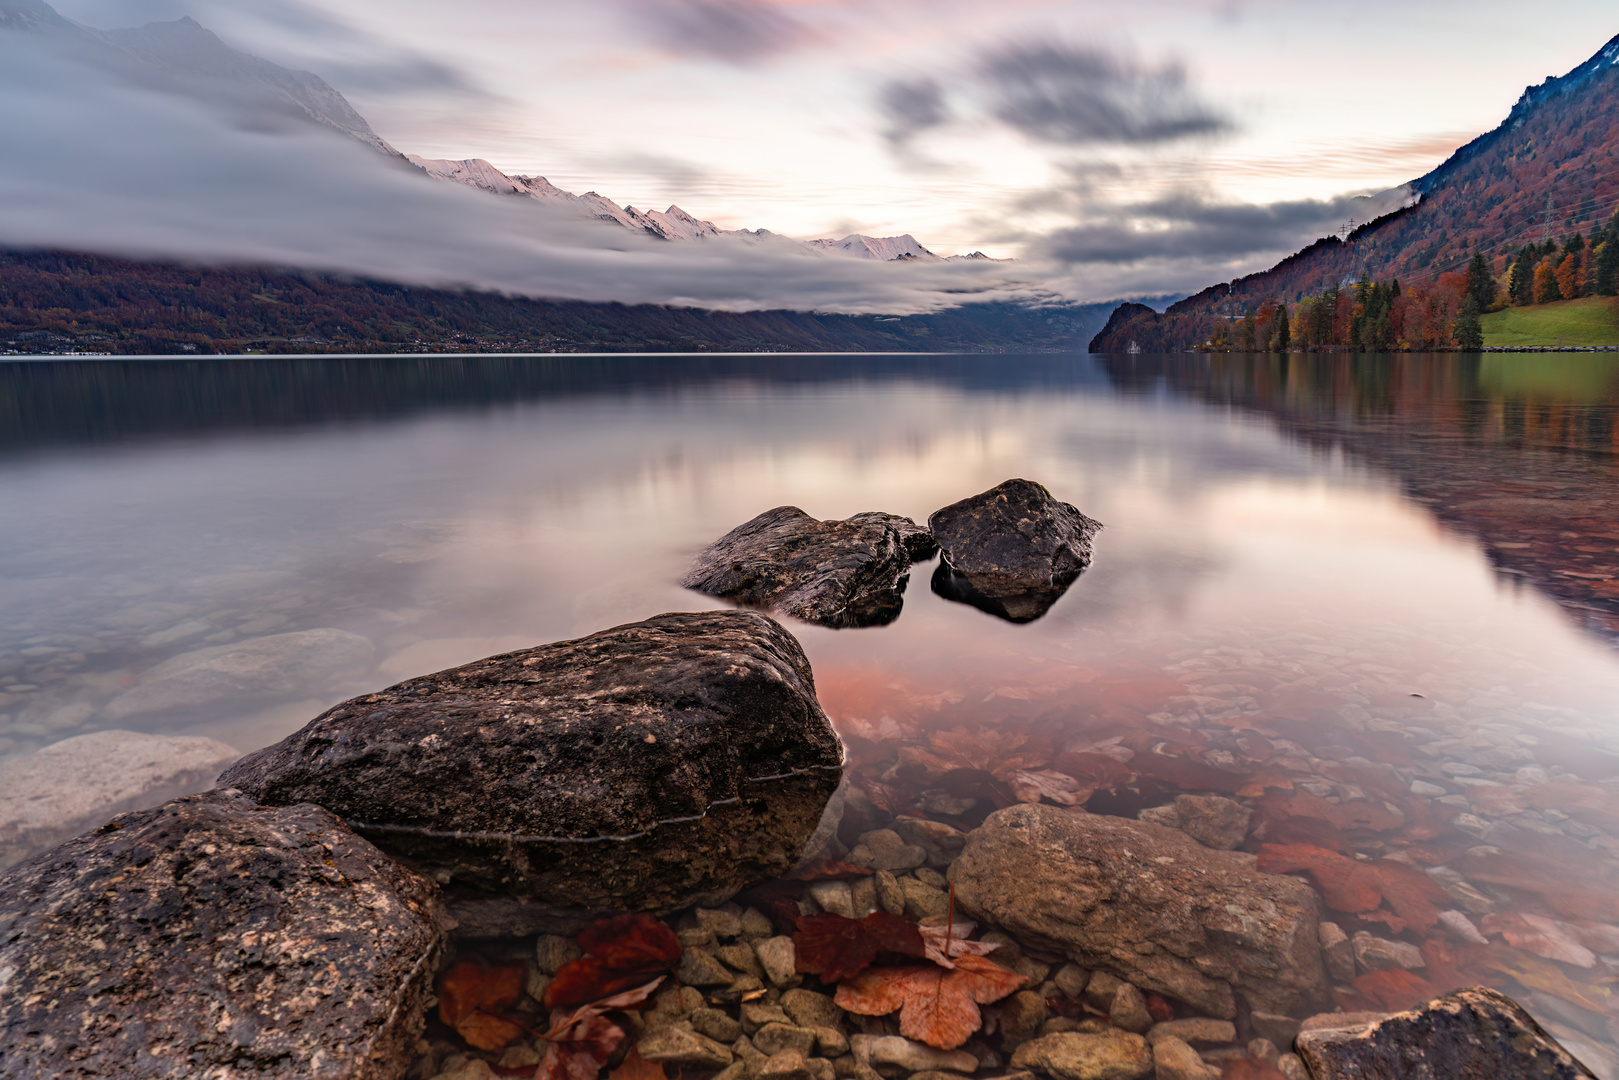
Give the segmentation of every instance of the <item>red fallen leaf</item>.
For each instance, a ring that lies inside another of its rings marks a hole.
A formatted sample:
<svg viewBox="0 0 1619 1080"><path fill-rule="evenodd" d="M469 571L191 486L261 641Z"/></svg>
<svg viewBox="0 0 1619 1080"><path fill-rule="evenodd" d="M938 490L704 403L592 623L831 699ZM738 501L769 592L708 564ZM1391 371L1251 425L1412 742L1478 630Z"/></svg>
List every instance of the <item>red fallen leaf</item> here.
<svg viewBox="0 0 1619 1080"><path fill-rule="evenodd" d="M1382 897L1380 881L1369 865L1325 849L1301 844L1267 844L1260 847L1258 869L1268 873L1307 872L1314 879L1328 906L1335 910L1350 913L1372 911L1378 907Z"/></svg>
<svg viewBox="0 0 1619 1080"><path fill-rule="evenodd" d="M1342 831L1330 823L1319 819L1304 817L1262 817L1252 833L1264 842L1283 845L1294 844L1310 845L1348 855L1354 848Z"/></svg>
<svg viewBox="0 0 1619 1080"><path fill-rule="evenodd" d="M925 955L925 944L917 926L902 917L879 911L857 920L827 913L800 918L794 938L796 971L802 974L816 974L825 982L840 982L868 968L882 951L916 958Z"/></svg>
<svg viewBox="0 0 1619 1080"><path fill-rule="evenodd" d="M1351 985L1363 996L1378 1008L1387 1011L1401 1011L1426 1002L1442 992L1431 983L1407 970L1397 969L1370 972L1353 980Z"/></svg>
<svg viewBox="0 0 1619 1080"><path fill-rule="evenodd" d="M1392 810L1380 802L1358 799L1333 803L1321 797L1305 792L1295 792L1285 798L1278 796L1266 802L1293 817L1309 817L1326 821L1343 830L1355 830L1386 831L1400 827L1407 821L1403 812Z"/></svg>
<svg viewBox="0 0 1619 1080"><path fill-rule="evenodd" d="M632 1047L618 1068L611 1070L608 1075L609 1080L669 1080L661 1063L649 1062L640 1055L638 1048Z"/></svg>
<svg viewBox="0 0 1619 1080"><path fill-rule="evenodd" d="M494 1014L516 1003L523 990L524 974L522 967L487 967L467 960L456 964L438 978L437 989L440 1019L453 1028L471 1045L483 1050L498 1051L522 1035L524 1029Z"/></svg>
<svg viewBox="0 0 1619 1080"><path fill-rule="evenodd" d="M794 870L786 876L790 879L802 881L838 880L869 876L875 872L871 869L835 859L819 859L806 864Z"/></svg>
<svg viewBox="0 0 1619 1080"><path fill-rule="evenodd" d="M601 1070L626 1037L625 1031L602 1015L595 1015L572 1027L574 1037L550 1042L534 1076L536 1080L596 1080ZM558 1010L552 1014L554 1020L562 1012Z"/></svg>
<svg viewBox="0 0 1619 1080"><path fill-rule="evenodd" d="M662 922L646 914L629 914L595 921L579 935L579 944L586 950L587 956L563 965L545 991L545 1005L555 1008L592 1002L645 983L650 979L674 968L682 957L683 947L678 937Z"/></svg>
<svg viewBox="0 0 1619 1080"><path fill-rule="evenodd" d="M1174 1007L1164 998L1158 994L1149 992L1145 996L1145 1002L1147 1010L1154 1020L1158 1022L1166 1022L1173 1019L1175 1015Z"/></svg>
<svg viewBox="0 0 1619 1080"><path fill-rule="evenodd" d="M1095 789L1113 790L1134 780L1136 775L1128 765L1116 758L1102 753L1084 752L1065 752L1057 757L1053 765L1055 769Z"/></svg>
<svg viewBox="0 0 1619 1080"><path fill-rule="evenodd" d="M1405 921L1409 926L1419 931L1427 931L1436 925L1441 911L1451 906L1449 898L1442 888L1430 875L1415 867L1400 861L1391 859L1381 859L1371 865L1380 876L1382 897Z"/></svg>
<svg viewBox="0 0 1619 1080"><path fill-rule="evenodd" d="M956 959L956 969L947 971L933 965L872 968L838 986L834 1002L848 1012L876 1016L900 1010L900 1034L944 1050L956 1049L976 1032L984 1022L979 1005L995 1002L1011 994L1026 982L1026 977L1010 972L983 957L966 955Z"/></svg>
<svg viewBox="0 0 1619 1080"><path fill-rule="evenodd" d="M918 928L924 942L926 958L945 968L954 968L954 958L964 955L984 956L998 948L999 944L968 940L977 925L969 920L940 926L922 926Z"/></svg>

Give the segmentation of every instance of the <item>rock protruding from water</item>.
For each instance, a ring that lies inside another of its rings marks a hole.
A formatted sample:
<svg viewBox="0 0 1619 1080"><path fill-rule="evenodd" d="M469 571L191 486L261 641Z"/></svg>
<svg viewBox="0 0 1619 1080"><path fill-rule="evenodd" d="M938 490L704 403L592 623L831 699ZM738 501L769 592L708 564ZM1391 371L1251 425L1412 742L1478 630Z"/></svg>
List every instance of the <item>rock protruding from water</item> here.
<svg viewBox="0 0 1619 1080"><path fill-rule="evenodd" d="M364 836L448 886L462 933L518 933L568 925L567 920L616 911L668 911L777 878L793 867L841 776L841 745L816 700L810 665L793 636L757 611L666 614L572 640L509 653L415 679L336 706L282 742L243 759L220 778L269 804L313 802L339 814Z"/></svg>
<svg viewBox="0 0 1619 1080"><path fill-rule="evenodd" d="M1434 999L1422 1008L1340 1028L1318 1027L1300 1033L1295 1044L1315 1080L1358 1080L1370 1077L1509 1077L1539 1080L1591 1080L1593 1073L1544 1031L1526 1011L1497 990L1471 986Z"/></svg>
<svg viewBox="0 0 1619 1080"><path fill-rule="evenodd" d="M767 608L819 625L840 628L886 625L899 616L910 566L919 551L928 558L932 542L925 529L906 518L870 511L845 520L818 521L797 507L783 506L765 512L721 537L697 556L681 585L746 606Z"/></svg>
<svg viewBox="0 0 1619 1080"><path fill-rule="evenodd" d="M124 816L10 870L0 885L0 1077L88 1077L295 1076L337 1080L383 1080L403 1075L413 1058L444 930L432 884L387 858L329 813L315 806L261 807L236 792L209 792Z"/></svg>
<svg viewBox="0 0 1619 1080"><path fill-rule="evenodd" d="M235 748L216 740L198 737L159 736L112 729L69 738L30 754L0 761L0 871L122 813L145 808L211 787L220 770L241 756Z"/></svg>
<svg viewBox="0 0 1619 1080"><path fill-rule="evenodd" d="M932 579L933 590L943 597L968 604L1013 622L1028 622L1043 616L1088 566L1092 556L1092 539L1101 526L1070 504L1056 500L1045 487L1028 480L1014 479L932 513L928 527L944 556Z"/></svg>
<svg viewBox="0 0 1619 1080"><path fill-rule="evenodd" d="M1079 813L1050 805L1024 804L997 811L967 837L965 849L949 872L961 908L1031 948L1061 953L1083 967L1105 970L1135 985L1187 1003L1203 1013L1225 1019L1235 1016L1234 990L1242 992L1254 1010L1294 1013L1324 1007L1331 999L1318 941L1319 900L1302 879L1258 872L1254 855L1205 848L1180 831L1146 822Z"/></svg>

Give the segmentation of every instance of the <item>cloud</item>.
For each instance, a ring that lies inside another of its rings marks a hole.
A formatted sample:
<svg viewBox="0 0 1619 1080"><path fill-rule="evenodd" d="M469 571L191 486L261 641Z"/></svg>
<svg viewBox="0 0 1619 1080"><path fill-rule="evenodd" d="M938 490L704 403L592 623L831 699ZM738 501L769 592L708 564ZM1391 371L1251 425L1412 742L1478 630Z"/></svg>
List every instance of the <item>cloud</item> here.
<svg viewBox="0 0 1619 1080"><path fill-rule="evenodd" d="M1193 135L1219 133L1230 124L1188 86L1183 69L1174 63L1151 69L1128 58L1093 47L1031 42L1005 45L989 50L980 60L978 75L991 96L991 113L1001 121L1037 141L1066 146L1094 143L1153 144Z"/></svg>
<svg viewBox="0 0 1619 1080"><path fill-rule="evenodd" d="M662 242L554 211L533 200L500 197L429 179L403 163L312 125L246 131L200 101L135 87L53 51L31 35L0 33L0 146L0 244L16 247L57 247L141 258L295 266L435 286L467 286L538 297L704 306L729 310L782 309L893 313L935 310L975 299L1012 299L1037 293L1018 266L965 263L899 265L820 255L787 240L753 242L735 237L700 243Z"/></svg>
<svg viewBox="0 0 1619 1080"><path fill-rule="evenodd" d="M884 135L894 144L902 144L921 131L944 124L950 119L951 113L941 84L932 77L910 80L895 79L886 83L879 92L879 107L890 124Z"/></svg>
<svg viewBox="0 0 1619 1080"><path fill-rule="evenodd" d="M678 54L747 64L797 47L818 37L810 27L774 6L759 0L650 0L635 9L658 43Z"/></svg>

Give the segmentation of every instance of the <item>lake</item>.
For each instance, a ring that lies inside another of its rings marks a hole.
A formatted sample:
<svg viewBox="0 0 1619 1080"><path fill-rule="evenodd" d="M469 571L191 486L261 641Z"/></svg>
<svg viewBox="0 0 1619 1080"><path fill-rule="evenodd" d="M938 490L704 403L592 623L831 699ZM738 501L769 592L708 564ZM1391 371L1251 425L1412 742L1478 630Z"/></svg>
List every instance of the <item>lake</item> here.
<svg viewBox="0 0 1619 1080"><path fill-rule="evenodd" d="M1485 357L820 356L267 358L0 363L0 754L12 758L102 728L212 737L245 752L279 740L342 698L480 657L715 602L677 585L696 551L767 508L791 503L822 519L881 509L924 522L931 511L1015 477L1034 479L1102 524L1092 565L1042 619L1016 625L933 593L928 565L915 566L900 617L888 626L837 631L788 622L812 661L819 697L848 746L851 780L887 811L936 805L935 817L968 829L1072 754L1095 769L1057 790L1097 812L1131 816L1189 789L1238 797L1255 809L1249 847L1286 843L1384 868L1391 862L1426 873L1477 937L1378 909L1334 912L1341 925L1422 946L1425 967L1344 987L1344 1007L1398 1008L1419 991L1478 981L1505 988L1602 1075L1614 1074L1612 979L1619 966L1619 368L1609 356L1492 354ZM336 642L324 665L270 667L251 694L225 695L201 686L151 697L153 669L186 653L318 630Z"/></svg>

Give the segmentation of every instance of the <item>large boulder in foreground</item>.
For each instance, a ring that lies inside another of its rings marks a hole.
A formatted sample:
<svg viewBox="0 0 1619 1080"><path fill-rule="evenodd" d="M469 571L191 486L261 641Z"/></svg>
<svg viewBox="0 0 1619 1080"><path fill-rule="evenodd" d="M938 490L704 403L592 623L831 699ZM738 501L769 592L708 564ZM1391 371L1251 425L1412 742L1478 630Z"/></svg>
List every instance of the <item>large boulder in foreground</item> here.
<svg viewBox="0 0 1619 1080"><path fill-rule="evenodd" d="M1420 1008L1344 1028L1318 1028L1301 1032L1296 1041L1297 1052L1306 1062L1314 1080L1369 1080L1386 1077L1414 1080L1450 1080L1454 1078L1509 1078L1529 1080L1592 1080L1594 1074L1551 1037L1521 1007L1500 992L1484 987L1469 987L1449 993Z"/></svg>
<svg viewBox="0 0 1619 1080"><path fill-rule="evenodd" d="M1022 804L997 811L967 837L965 850L949 871L959 904L975 917L1003 930L1028 947L1062 953L1083 967L1105 969L1121 979L1187 1003L1203 1013L1229 1020L1235 1016L1234 991L1242 993L1254 1010L1283 1013L1316 1011L1332 1002L1318 943L1319 901L1306 881L1258 872L1254 855L1206 848L1179 831L1158 825L1037 804Z"/></svg>
<svg viewBox="0 0 1619 1080"><path fill-rule="evenodd" d="M846 520L818 521L797 507L785 506L769 510L730 531L698 555L681 585L746 606L768 608L816 624L836 628L884 625L898 617L911 562L931 556L933 544L925 529L906 518L876 512L860 514Z"/></svg>
<svg viewBox="0 0 1619 1080"><path fill-rule="evenodd" d="M124 815L0 876L0 1078L232 1078L292 1076L322 1080L390 1080L403 1074L413 1057L444 932L432 884L393 862L318 806L260 807L236 792L212 792Z"/></svg>
<svg viewBox="0 0 1619 1080"><path fill-rule="evenodd" d="M841 776L841 745L816 700L810 667L796 640L771 619L754 611L667 614L567 641L506 654L411 680L336 706L281 743L244 758L220 778L269 804L312 802L334 811L376 844L447 885L463 933L519 932L559 925L592 912L666 911L779 877L794 865Z"/></svg>
<svg viewBox="0 0 1619 1080"><path fill-rule="evenodd" d="M1046 613L1089 564L1092 556L1091 540L1102 527L1070 504L1058 501L1042 486L1029 480L1011 479L991 489L934 512L929 519L929 529L944 555L931 583L936 593L1014 622L1030 622Z"/></svg>
<svg viewBox="0 0 1619 1080"><path fill-rule="evenodd" d="M0 871L75 836L117 814L151 807L177 797L210 788L221 770L240 756L236 748L209 738L160 736L110 729L65 739L33 753L0 761Z"/></svg>

